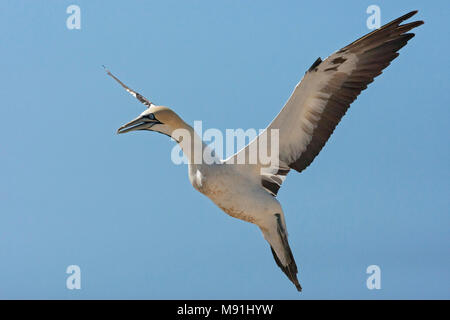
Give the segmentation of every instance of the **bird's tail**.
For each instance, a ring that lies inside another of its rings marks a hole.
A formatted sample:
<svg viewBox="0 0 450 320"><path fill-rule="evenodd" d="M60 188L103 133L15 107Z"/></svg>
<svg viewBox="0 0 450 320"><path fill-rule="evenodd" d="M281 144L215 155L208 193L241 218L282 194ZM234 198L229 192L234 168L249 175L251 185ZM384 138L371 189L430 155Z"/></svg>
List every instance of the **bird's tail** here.
<svg viewBox="0 0 450 320"><path fill-rule="evenodd" d="M296 287L298 291L302 291L302 288L297 278L298 269L287 239L287 234L282 222L280 214L275 214L277 222L277 233L278 241L274 241L279 245L276 251L273 247L274 243L268 240L271 245L271 250L276 263L289 279ZM283 255L284 257L280 259L278 255ZM277 253L278 251L283 251Z"/></svg>

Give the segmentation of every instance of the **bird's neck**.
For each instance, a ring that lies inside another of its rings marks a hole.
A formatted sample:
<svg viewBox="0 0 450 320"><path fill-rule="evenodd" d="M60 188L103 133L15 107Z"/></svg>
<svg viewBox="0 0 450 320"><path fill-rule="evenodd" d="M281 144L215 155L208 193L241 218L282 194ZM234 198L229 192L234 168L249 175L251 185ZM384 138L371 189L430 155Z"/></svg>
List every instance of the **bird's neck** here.
<svg viewBox="0 0 450 320"><path fill-rule="evenodd" d="M208 160L208 155L212 154L211 148L204 143L202 139L195 131L191 126L183 121L178 127L179 128L172 132L172 137L177 141L181 148L184 154L188 160L189 165L195 165L210 164Z"/></svg>

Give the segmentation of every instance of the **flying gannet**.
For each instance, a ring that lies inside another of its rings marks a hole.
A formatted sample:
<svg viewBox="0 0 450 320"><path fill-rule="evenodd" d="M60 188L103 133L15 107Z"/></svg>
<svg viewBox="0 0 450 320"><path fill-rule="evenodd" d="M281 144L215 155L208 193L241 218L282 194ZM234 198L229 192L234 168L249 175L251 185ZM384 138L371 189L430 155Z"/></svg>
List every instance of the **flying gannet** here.
<svg viewBox="0 0 450 320"><path fill-rule="evenodd" d="M128 87L106 69L108 75L115 79L123 87L147 107L137 118L119 128L119 134L137 130L155 131L172 137L180 146L189 162L188 171L189 179L194 188L205 195L230 216L256 224L261 230L264 237L269 243L276 263L300 292L302 288L297 278L298 269L288 242L288 235L282 208L276 197L282 183L291 169L301 172L309 166L324 146L350 105L365 88L399 55L398 51L415 35L407 32L423 24L423 20L400 24L418 12L412 11L353 42L323 60L318 58L307 71L285 105L276 117L264 131L244 148L228 159L207 163L197 161L193 151L198 144L203 152L208 148L190 126L168 107L158 106ZM263 163L259 158L254 162L249 161L252 148L261 142L263 134L274 129L278 131L278 158L275 165ZM240 156L244 163L238 161Z"/></svg>

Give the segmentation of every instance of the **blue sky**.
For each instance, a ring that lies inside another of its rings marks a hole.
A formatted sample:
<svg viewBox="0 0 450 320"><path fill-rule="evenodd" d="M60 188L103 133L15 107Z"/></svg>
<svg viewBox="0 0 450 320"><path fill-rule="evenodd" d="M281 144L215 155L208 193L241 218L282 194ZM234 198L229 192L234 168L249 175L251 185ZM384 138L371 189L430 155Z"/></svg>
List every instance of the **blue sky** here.
<svg viewBox="0 0 450 320"><path fill-rule="evenodd" d="M0 298L117 299L335 299L450 298L449 133L449 53L448 26L449 7L447 1L347 1L345 5L332 1L158 1L20 1L4 0L0 2L1 75L0 80ZM169 160L173 142L163 135L140 132L117 136L115 130L145 109L103 73L103 63L130 86L157 103L172 107L189 123L202 119L204 128L264 128L280 110L295 85L318 56L323 58L368 32L366 8L372 4L380 5L382 24L416 8L420 11L416 17L426 22L389 68L358 98L312 165L301 174L291 172L279 193L288 224L291 246L300 269L299 278L305 292L299 294L276 265L258 227L229 217L190 186L185 165L176 166ZM381 266L382 290L366 289L366 267L373 264ZM65 272L68 265L80 265L82 290L67 290ZM66 7L73 3L81 7L81 30L66 29Z"/></svg>

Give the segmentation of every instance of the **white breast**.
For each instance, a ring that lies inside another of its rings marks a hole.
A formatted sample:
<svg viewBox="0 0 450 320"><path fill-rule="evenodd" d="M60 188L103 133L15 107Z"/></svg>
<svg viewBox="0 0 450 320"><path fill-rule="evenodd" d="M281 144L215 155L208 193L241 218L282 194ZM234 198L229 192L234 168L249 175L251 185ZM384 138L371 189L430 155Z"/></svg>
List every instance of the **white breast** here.
<svg viewBox="0 0 450 320"><path fill-rule="evenodd" d="M276 213L281 213L281 207L276 199L253 181L248 180L246 176L241 175L234 165L219 164L221 165L203 166L192 166L189 171L189 177L191 182L195 189L204 194L226 213L231 216L242 220L260 225L267 216Z"/></svg>

